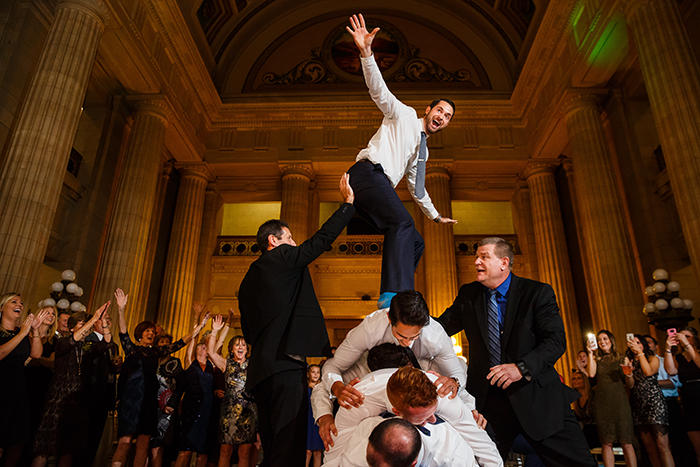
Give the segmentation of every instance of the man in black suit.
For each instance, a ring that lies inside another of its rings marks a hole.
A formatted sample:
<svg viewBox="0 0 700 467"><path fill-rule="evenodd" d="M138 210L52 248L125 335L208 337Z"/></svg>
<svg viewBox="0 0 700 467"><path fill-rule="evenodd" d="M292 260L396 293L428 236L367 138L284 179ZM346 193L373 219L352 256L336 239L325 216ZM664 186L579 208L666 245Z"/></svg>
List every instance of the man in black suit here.
<svg viewBox="0 0 700 467"><path fill-rule="evenodd" d="M264 453L263 466L303 466L306 461L306 438L308 418L308 398L306 378L306 357L331 356L330 345L322 312L316 296L307 266L329 248L355 213L353 191L349 183L349 175L344 174L340 183L340 190L345 202L311 238L297 247L286 223L278 220L267 221L258 229L257 240L263 255L251 265L241 284L238 297L242 328L245 339L252 347L245 392L253 395L258 405L259 429Z"/></svg>
<svg viewBox="0 0 700 467"><path fill-rule="evenodd" d="M475 263L478 281L462 286L454 303L437 319L450 336L464 329L469 342L469 373L467 389L477 400L477 409L489 420L501 455L505 460L517 435L522 434L547 466L597 466L569 404L581 395L563 384L553 366L566 350L566 335L553 290L550 285L512 275L513 253L511 245L502 238L483 238L479 243Z"/></svg>

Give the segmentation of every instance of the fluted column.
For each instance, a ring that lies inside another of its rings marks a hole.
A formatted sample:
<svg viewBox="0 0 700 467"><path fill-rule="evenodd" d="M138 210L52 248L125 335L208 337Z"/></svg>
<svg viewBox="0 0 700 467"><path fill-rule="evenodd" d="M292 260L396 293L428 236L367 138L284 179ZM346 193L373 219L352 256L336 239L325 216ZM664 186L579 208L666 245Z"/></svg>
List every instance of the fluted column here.
<svg viewBox="0 0 700 467"><path fill-rule="evenodd" d="M458 292L454 237L452 225L440 224L431 221L426 218L424 224L424 233L425 248L423 257L424 265L426 294L425 298L432 316L439 316L454 300ZM427 169L426 176L426 190L430 195L435 207L442 216L452 217L450 189L450 179L449 170L443 166L430 165Z"/></svg>
<svg viewBox="0 0 700 467"><path fill-rule="evenodd" d="M675 0L628 0L626 15L632 30L641 68L664 155L670 182L691 261L695 268L696 274L700 274L700 185L700 157L698 153L700 146L700 68L695 51L689 39L678 4Z"/></svg>
<svg viewBox="0 0 700 467"><path fill-rule="evenodd" d="M282 168L282 195L280 219L288 223L294 240L298 245L308 238L309 193L309 189L311 178L311 170L305 166L301 165L290 165Z"/></svg>
<svg viewBox="0 0 700 467"><path fill-rule="evenodd" d="M0 291L16 291L23 294L25 302L33 303L29 295L33 289L46 251L71 149L97 48L108 17L107 9L101 0L62 0L57 3L55 18L51 26L14 131L0 178Z"/></svg>
<svg viewBox="0 0 700 467"><path fill-rule="evenodd" d="M126 314L128 330L132 331L136 324L144 319L145 310L138 307L138 300L157 188L166 127L170 111L167 102L158 96L129 97L135 110L134 119L119 180L118 190L110 218L107 237L100 264L96 287L92 303L102 303L112 299L115 288L121 288L130 296L131 302Z"/></svg>
<svg viewBox="0 0 700 467"><path fill-rule="evenodd" d="M171 179L175 167L170 163L162 164L153 205L153 214L151 218L145 255L144 266L141 277L138 300L134 296L130 307L134 310L143 310L146 316L154 317L156 313L148 313L147 307L149 302L150 289L154 266L161 230L161 222L169 185L173 183ZM153 304L153 296L150 300Z"/></svg>
<svg viewBox="0 0 700 467"><path fill-rule="evenodd" d="M181 176L168 251L158 314L159 321L164 323L164 328L179 338L191 331L192 317L192 305L203 212L205 195L209 171L205 164L181 167L180 172Z"/></svg>
<svg viewBox="0 0 700 467"><path fill-rule="evenodd" d="M530 160L521 177L526 179L530 190L532 211L540 280L551 285L556 295L567 337L567 351L557 363L557 369L559 373L568 377L571 373L572 363L583 343L579 318L575 298L575 294L560 204L554 174L559 160Z"/></svg>
<svg viewBox="0 0 700 467"><path fill-rule="evenodd" d="M628 332L645 333L649 331L644 316L641 312L642 298L623 207L600 114L597 97L593 95L576 95L566 103L566 123L570 141L575 169L574 173L584 232L587 256L584 260L584 267L590 268L587 276L593 280L597 295L591 298L593 323L596 330L609 329L621 339Z"/></svg>

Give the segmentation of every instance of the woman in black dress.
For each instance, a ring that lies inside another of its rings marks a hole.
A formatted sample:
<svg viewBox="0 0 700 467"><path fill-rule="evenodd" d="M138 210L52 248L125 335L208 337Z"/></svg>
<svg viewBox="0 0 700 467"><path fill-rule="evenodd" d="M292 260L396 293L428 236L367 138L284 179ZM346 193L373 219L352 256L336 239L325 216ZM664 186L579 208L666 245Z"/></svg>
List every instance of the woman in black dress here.
<svg viewBox="0 0 700 467"><path fill-rule="evenodd" d="M212 407L214 400L214 368L212 364L207 358L207 346L203 341L195 346L192 341L188 346L185 362L187 368L185 375L184 396L182 402L181 433L181 442L182 446L174 467L189 467L193 451L197 453L196 467L203 467L207 465L209 446L209 423L212 412Z"/></svg>
<svg viewBox="0 0 700 467"><path fill-rule="evenodd" d="M0 297L0 401L12 401L4 405L0 413L0 460L4 461L5 467L13 467L17 464L24 445L30 443L30 420L29 401L27 396L25 370L24 365L29 357L40 358L43 348L38 330L49 312L45 308L36 315L28 314L21 327L17 328L20 316L23 311L23 305L20 295L16 293L8 293Z"/></svg>
<svg viewBox="0 0 700 467"><path fill-rule="evenodd" d="M132 342L127 332L124 310L129 298L121 289L117 289L115 296L119 311L119 324L120 338L125 356L118 383L118 444L112 460L114 467L125 466L132 440L136 435L136 451L133 463L133 467L145 467L151 437L157 433L158 413L158 383L156 375L159 358L175 352L185 346L206 324L208 315L195 327L194 332L170 345L158 347L153 345L155 336L155 324L149 321L140 322L136 327L134 333L137 344Z"/></svg>
<svg viewBox="0 0 700 467"><path fill-rule="evenodd" d="M184 371L180 359L171 355L166 355L158 359L157 377L159 385L158 394L158 423L157 434L151 439L151 458L149 464L155 467L161 467L166 456L165 450L169 448L174 442L178 424L177 408L178 402L175 395L179 387L184 384ZM160 334L155 337L158 347L172 345L173 340L172 336L168 334Z"/></svg>
<svg viewBox="0 0 700 467"><path fill-rule="evenodd" d="M669 446L669 431L668 410L664 396L659 386L657 377L660 361L650 349L646 340L642 335L635 334L633 339L627 341L628 348L627 355L632 364L632 374L625 374L625 382L631 390L631 404L634 424L646 449L653 467L674 467L675 465Z"/></svg>
<svg viewBox="0 0 700 467"><path fill-rule="evenodd" d="M87 448L90 414L90 405L89 392L91 383L93 356L94 352L108 352L113 345L110 331L103 317L110 303L106 303L91 317L86 312L76 312L68 319L68 327L71 333L69 337L63 337L57 340L56 345L55 372L45 399L43 415L34 442L34 459L31 467L45 467L49 456L58 457L58 467L67 467L72 465L74 455ZM103 320L103 340L99 342L86 342L85 337L90 334L94 325L99 320Z"/></svg>
<svg viewBox="0 0 700 467"><path fill-rule="evenodd" d="M678 376L682 385L679 389L683 407L683 416L685 429L695 451L698 462L700 465L700 366L700 342L696 328L686 327L673 337L668 338L666 344L666 357L664 361L665 368L669 376Z"/></svg>

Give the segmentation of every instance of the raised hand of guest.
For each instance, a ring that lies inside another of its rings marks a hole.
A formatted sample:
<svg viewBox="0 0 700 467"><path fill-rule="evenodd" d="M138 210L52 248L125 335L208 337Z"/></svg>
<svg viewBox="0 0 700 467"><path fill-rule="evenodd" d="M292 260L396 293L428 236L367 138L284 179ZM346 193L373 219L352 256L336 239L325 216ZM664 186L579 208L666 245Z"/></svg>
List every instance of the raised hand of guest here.
<svg viewBox="0 0 700 467"><path fill-rule="evenodd" d="M224 326L224 321L222 316L220 315L216 315L212 320L212 330L213 332L217 332L221 330Z"/></svg>
<svg viewBox="0 0 700 467"><path fill-rule="evenodd" d="M126 305L128 301L128 295L124 293L122 289L118 288L114 294L118 308L118 317L119 331L122 335L127 333L127 328L124 315L124 310Z"/></svg>

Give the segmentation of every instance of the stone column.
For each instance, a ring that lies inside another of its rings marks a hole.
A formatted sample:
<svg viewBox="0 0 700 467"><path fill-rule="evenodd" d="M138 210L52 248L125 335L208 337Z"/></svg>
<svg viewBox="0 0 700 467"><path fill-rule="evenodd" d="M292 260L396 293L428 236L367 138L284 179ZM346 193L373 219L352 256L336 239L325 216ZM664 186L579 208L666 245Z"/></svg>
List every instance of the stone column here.
<svg viewBox="0 0 700 467"><path fill-rule="evenodd" d="M151 218L146 249L144 255L144 268L141 274L141 282L139 288L139 296L137 301L136 297L132 297L132 310L143 310L145 315L153 317L156 313L148 313L147 307L149 302L150 290L152 276L161 230L161 222L167 193L169 184L173 183L171 179L175 167L171 163L167 163L162 165L153 205L153 214ZM155 297L150 297L152 302Z"/></svg>
<svg viewBox="0 0 700 467"><path fill-rule="evenodd" d="M55 18L51 26L14 131L0 178L0 290L20 292L26 303L33 303L31 296L47 247L71 149L97 48L108 18L107 9L101 0L59 0L57 4Z"/></svg>
<svg viewBox="0 0 700 467"><path fill-rule="evenodd" d="M587 256L584 260L584 266L590 269L586 276L593 280L593 286L597 292L591 299L593 325L597 330L606 329L612 331L622 343L627 332L644 333L649 332L646 320L641 312L643 302L623 206L613 168L608 143L606 139L596 96L591 94L573 96L566 104L566 123L570 141L575 169L574 174L585 238Z"/></svg>
<svg viewBox="0 0 700 467"><path fill-rule="evenodd" d="M556 295L567 336L567 346L566 353L557 363L557 370L567 378L571 373L572 365L583 342L575 298L575 294L566 240L554 173L559 160L534 159L529 161L521 176L527 180L530 190L532 211L540 280L552 286Z"/></svg>
<svg viewBox="0 0 700 467"><path fill-rule="evenodd" d="M628 0L626 11L627 20L632 30L641 68L664 155L670 182L676 203L691 261L695 268L696 275L700 273L700 185L700 159L697 154L700 147L700 68L695 51L688 36L678 4L675 0Z"/></svg>
<svg viewBox="0 0 700 467"><path fill-rule="evenodd" d="M282 195L280 219L288 223L294 240L299 244L308 238L309 208L309 190L312 173L308 167L301 165L290 165L282 168Z"/></svg>
<svg viewBox="0 0 700 467"><path fill-rule="evenodd" d="M134 118L124 161L119 180L119 185L109 223L108 231L92 303L99 304L112 299L115 288L121 288L128 294L131 302L127 307L126 316L127 325L131 333L137 323L144 319L145 310L138 308L138 300L146 256L147 244L155 202L166 128L170 111L166 100L161 96L128 97L135 109ZM115 327L117 320L113 319Z"/></svg>
<svg viewBox="0 0 700 467"><path fill-rule="evenodd" d="M425 248L422 260L424 265L426 294L425 298L432 316L438 316L453 303L458 291L458 287L455 252L455 245L452 225L434 223L425 217L423 233L425 244ZM450 189L450 176L448 168L438 165L429 165L426 172L426 189L439 213L446 217L452 217Z"/></svg>
<svg viewBox="0 0 700 467"><path fill-rule="evenodd" d="M192 307L195 277L207 182L210 175L206 164L186 166L179 169L181 176L168 251L158 314L158 320L164 324L164 328L178 338L190 333L193 322Z"/></svg>

